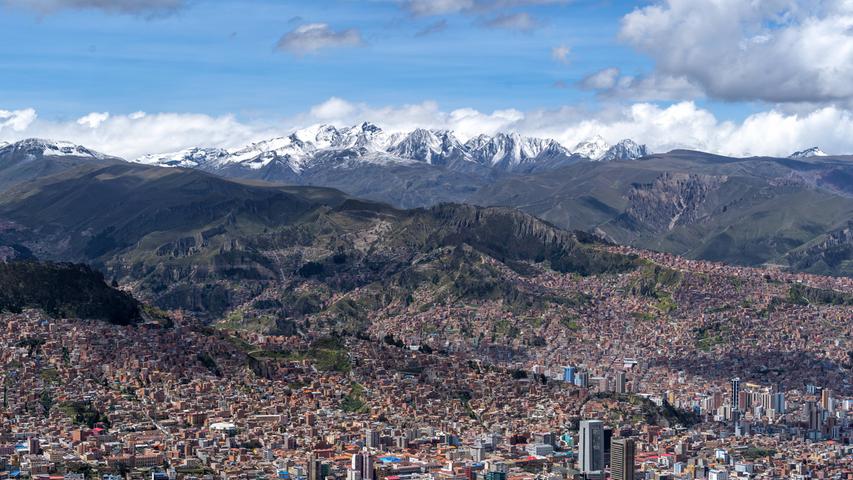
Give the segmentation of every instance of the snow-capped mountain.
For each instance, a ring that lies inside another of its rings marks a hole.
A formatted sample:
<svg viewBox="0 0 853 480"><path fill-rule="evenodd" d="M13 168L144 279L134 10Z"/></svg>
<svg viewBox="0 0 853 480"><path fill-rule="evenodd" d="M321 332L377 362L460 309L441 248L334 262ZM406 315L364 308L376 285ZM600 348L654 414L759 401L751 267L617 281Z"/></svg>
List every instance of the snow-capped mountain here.
<svg viewBox="0 0 853 480"><path fill-rule="evenodd" d="M44 157L78 157L98 159L103 159L110 158L110 156L94 151L82 146L70 142L33 138L29 138L12 144L0 145L0 154L7 155L11 155L25 159L34 159Z"/></svg>
<svg viewBox="0 0 853 480"><path fill-rule="evenodd" d="M629 139L624 139L608 149L598 160L603 161L626 160L632 160L644 157L650 153L646 145L640 145Z"/></svg>
<svg viewBox="0 0 853 480"><path fill-rule="evenodd" d="M234 149L207 148L197 147L172 153L147 155L134 160L138 163L171 167L198 168L211 171L238 168L250 170L260 170L272 164L285 167L296 174L321 164L329 166L329 157L337 156L341 161L336 167L352 166L352 159L357 158L369 164L406 163L413 160L396 156L388 150L399 139L399 135L389 135L373 124L366 122L360 125L341 129L328 125L319 125L296 131L287 136L256 142L246 146Z"/></svg>
<svg viewBox="0 0 853 480"><path fill-rule="evenodd" d="M796 152L790 155L789 158L794 159L803 159L813 157L821 157L828 156L828 154L824 152L818 147L813 147L808 149Z"/></svg>
<svg viewBox="0 0 853 480"><path fill-rule="evenodd" d="M517 133L499 133L493 136L479 135L462 143L453 131L418 129L405 133L388 133L372 123L366 123L341 129L330 125L318 125L295 131L289 135L253 143L242 148L228 149L195 147L174 153L147 155L135 160L139 163L171 167L195 168L244 177L275 178L282 180L329 170L392 165L421 164L446 167L452 170L470 171L478 169L490 171L523 173L553 168L587 159L596 160L632 159L647 155L647 149L627 139L612 147L601 136L579 144L574 154L554 140L521 136Z"/></svg>
<svg viewBox="0 0 853 480"><path fill-rule="evenodd" d="M576 145L572 152L575 154L595 161L600 160L607 152L611 147L605 139L598 135L597 135Z"/></svg>
<svg viewBox="0 0 853 480"><path fill-rule="evenodd" d="M103 166L123 161L118 158L103 154L73 143L32 138L0 146L0 191L12 185L45 177L71 169L88 165Z"/></svg>
<svg viewBox="0 0 853 480"><path fill-rule="evenodd" d="M403 136L401 140L389 148L387 152L402 158L406 158L434 165L440 165L447 164L450 159L457 158L470 160L470 156L463 145L459 141L451 131L435 131L423 129L417 129Z"/></svg>
<svg viewBox="0 0 853 480"><path fill-rule="evenodd" d="M227 150L216 148L202 148L196 147L169 154L156 155L150 154L139 158L135 161L142 164L173 167L196 168L202 165L211 164L217 160L229 155Z"/></svg>
<svg viewBox="0 0 853 480"><path fill-rule="evenodd" d="M475 163L505 171L515 171L548 161L558 159L558 157L568 159L571 154L554 140L528 137L523 137L517 133L499 133L493 137L482 135L470 139L464 146Z"/></svg>

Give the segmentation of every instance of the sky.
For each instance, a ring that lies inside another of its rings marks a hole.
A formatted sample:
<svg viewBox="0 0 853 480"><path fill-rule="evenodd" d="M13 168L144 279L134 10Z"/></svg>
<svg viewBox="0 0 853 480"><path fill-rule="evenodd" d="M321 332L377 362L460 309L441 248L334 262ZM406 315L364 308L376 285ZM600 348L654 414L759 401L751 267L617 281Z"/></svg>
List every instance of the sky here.
<svg viewBox="0 0 853 480"><path fill-rule="evenodd" d="M235 147L322 122L341 126L369 120L392 132L418 127L452 129L462 138L502 131L555 138L569 148L597 134L612 142L629 137L658 151L687 147L733 155L784 155L816 145L833 154L853 153L853 0L112 0L0 0L0 140L12 141L35 136L66 140L127 158L197 146Z"/></svg>

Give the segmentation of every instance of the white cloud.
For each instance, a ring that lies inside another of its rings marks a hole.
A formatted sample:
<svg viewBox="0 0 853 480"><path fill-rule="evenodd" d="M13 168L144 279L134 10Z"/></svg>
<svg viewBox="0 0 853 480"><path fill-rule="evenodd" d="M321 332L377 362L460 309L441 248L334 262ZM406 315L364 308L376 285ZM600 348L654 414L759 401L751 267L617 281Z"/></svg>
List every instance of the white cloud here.
<svg viewBox="0 0 853 480"><path fill-rule="evenodd" d="M581 88L598 91L599 96L614 99L628 99L636 101L650 101L694 99L704 97L704 91L684 77L678 77L656 74L641 76L622 75L618 68L606 68L584 78L580 83Z"/></svg>
<svg viewBox="0 0 853 480"><path fill-rule="evenodd" d="M314 53L320 50L330 48L361 46L363 42L360 32L356 29L350 29L335 31L326 23L313 23L299 26L282 36L278 43L277 48L299 55Z"/></svg>
<svg viewBox="0 0 853 480"><path fill-rule="evenodd" d="M652 5L637 9L623 18L619 37L655 60L656 72L649 78L668 78L699 87L709 96L726 100L757 100L771 102L835 102L853 100L853 3L849 0L825 0L810 2L794 0L658 0Z"/></svg>
<svg viewBox="0 0 853 480"><path fill-rule="evenodd" d="M15 141L25 138L36 137L71 141L105 153L126 158L136 158L146 153L174 151L197 145L209 145L227 147L239 146L253 141L280 135L283 129L270 124L253 124L241 122L231 115L215 116L189 113L171 113L145 114L138 112L127 115L100 115L95 122L90 114L77 120L67 121L38 120L33 109L14 112L0 111L0 140Z"/></svg>
<svg viewBox="0 0 853 480"><path fill-rule="evenodd" d="M552 58L556 61L560 63L566 64L570 63L569 56L571 52L570 48L564 45L552 48Z"/></svg>
<svg viewBox="0 0 853 480"><path fill-rule="evenodd" d="M320 120L329 120L338 118L342 118L352 113L354 107L348 102L337 97L333 97L324 102L311 108L310 112L312 116Z"/></svg>
<svg viewBox="0 0 853 480"><path fill-rule="evenodd" d="M17 110L12 111L6 110L0 110L0 133L4 133L5 130L10 129L16 132L21 132L26 130L35 120L37 116L36 111L30 107L29 109Z"/></svg>
<svg viewBox="0 0 853 480"><path fill-rule="evenodd" d="M29 137L41 137L72 141L103 152L127 158L136 158L147 153L164 153L194 146L238 147L254 141L285 135L298 128L321 123L345 126L371 120L390 132L408 131L418 127L454 130L462 140L481 134L516 131L525 135L553 138L570 147L594 135L600 135L612 143L626 137L647 144L655 151L688 148L735 156L762 155L784 156L807 147L818 146L833 154L853 154L853 112L834 106L822 107L796 113L771 110L751 115L741 122L724 121L691 102L681 102L665 107L649 103L638 103L627 106L610 105L596 111L570 106L555 109L526 111L508 109L485 112L470 108L443 110L434 102L392 106L375 106L332 98L298 115L277 121L252 123L241 121L232 115L214 116L186 113L134 114L101 116L99 122L55 121L39 119L33 109L12 111L0 110L0 140L14 141Z"/></svg>
<svg viewBox="0 0 853 480"><path fill-rule="evenodd" d="M620 74L620 70L617 68L607 68L588 76L582 80L581 84L584 88L600 90L605 90L613 88L616 84L616 82Z"/></svg>
<svg viewBox="0 0 853 480"><path fill-rule="evenodd" d="M93 112L89 114L78 119L77 122L80 125L88 126L90 128L96 128L105 121L109 119L110 115L108 112L104 112L100 113L96 112Z"/></svg>

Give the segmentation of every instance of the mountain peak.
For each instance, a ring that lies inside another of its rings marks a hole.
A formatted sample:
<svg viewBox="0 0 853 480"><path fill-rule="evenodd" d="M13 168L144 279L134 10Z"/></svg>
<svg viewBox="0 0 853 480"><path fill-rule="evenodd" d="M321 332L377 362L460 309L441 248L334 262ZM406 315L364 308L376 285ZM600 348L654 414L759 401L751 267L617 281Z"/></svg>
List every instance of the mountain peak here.
<svg viewBox="0 0 853 480"><path fill-rule="evenodd" d="M609 143L604 138L599 135L594 135L594 136L584 141L577 144L572 153L591 159L589 160L599 160L606 154L611 147Z"/></svg>
<svg viewBox="0 0 853 480"><path fill-rule="evenodd" d="M34 157L53 156L51 157L64 156L87 157L101 159L107 158L109 156L94 151L80 145L65 141L61 141L39 138L28 138L12 144L0 145L3 149L11 149L18 153Z"/></svg>
<svg viewBox="0 0 853 480"><path fill-rule="evenodd" d="M627 160L633 160L647 156L650 153L646 145L640 145L630 139L623 139L604 153L599 160L602 161Z"/></svg>
<svg viewBox="0 0 853 480"><path fill-rule="evenodd" d="M794 159L803 159L813 157L821 157L828 156L828 154L822 151L819 147L815 146L805 150L795 152L788 157Z"/></svg>

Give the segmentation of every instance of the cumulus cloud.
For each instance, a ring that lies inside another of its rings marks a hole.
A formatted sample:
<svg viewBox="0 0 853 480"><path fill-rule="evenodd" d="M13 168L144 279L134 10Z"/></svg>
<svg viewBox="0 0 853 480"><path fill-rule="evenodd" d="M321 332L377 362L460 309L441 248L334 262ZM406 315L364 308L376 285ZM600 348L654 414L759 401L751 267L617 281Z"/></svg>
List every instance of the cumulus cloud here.
<svg viewBox="0 0 853 480"><path fill-rule="evenodd" d="M331 120L340 118L344 118L352 113L355 108L352 104L342 99L335 97L333 97L320 104L315 106L310 109L310 114L317 119L322 120Z"/></svg>
<svg viewBox="0 0 853 480"><path fill-rule="evenodd" d="M29 109L13 112L0 110L0 140L15 141L32 137L71 141L105 153L131 159L153 152L169 152L197 145L209 145L227 147L239 146L253 141L280 135L283 129L271 124L253 124L239 121L232 115L214 116L190 113L170 113L148 114L137 112L126 115L93 113L72 121L55 121L38 118L34 110Z"/></svg>
<svg viewBox="0 0 853 480"><path fill-rule="evenodd" d="M299 26L282 36L278 43L276 48L298 55L314 53L322 49L359 46L363 44L362 36L357 29L334 30L326 23L312 23Z"/></svg>
<svg viewBox="0 0 853 480"><path fill-rule="evenodd" d="M0 140L14 141L29 137L41 137L72 141L103 152L131 159L150 153L165 153L195 146L238 147L254 141L285 135L299 128L322 123L345 126L371 120L390 132L403 132L418 128L452 129L462 141L480 134L510 132L555 139L569 148L595 135L600 135L612 143L627 137L646 144L653 150L660 152L680 148L696 149L732 156L767 155L784 156L807 147L818 146L832 154L853 154L853 112L836 106L828 106L796 113L785 112L775 109L754 114L739 122L720 120L711 112L687 100L664 107L651 103L637 103L626 106L610 105L594 111L575 106L529 111L507 109L484 112L470 107L446 111L433 101L403 105L377 106L332 98L298 115L272 122L255 123L242 121L231 115L215 116L185 113L87 115L78 120L62 122L39 119L34 110L0 110Z"/></svg>
<svg viewBox="0 0 853 480"><path fill-rule="evenodd" d="M114 14L162 15L171 13L186 6L188 0L0 0L0 4L8 6L27 8L45 14L67 9L87 9L98 10Z"/></svg>
<svg viewBox="0 0 853 480"><path fill-rule="evenodd" d="M620 75L620 70L617 68L606 68L586 77L581 82L581 86L588 89L603 90L611 89L615 86Z"/></svg>
<svg viewBox="0 0 853 480"><path fill-rule="evenodd" d="M656 74L638 76L622 75L618 68L606 68L584 78L579 84L581 88L597 91L600 97L615 99L628 99L636 101L670 101L701 98L705 95L702 88L690 82L687 78Z"/></svg>
<svg viewBox="0 0 853 480"><path fill-rule="evenodd" d="M31 109L15 110L0 110L0 133L4 133L5 130L11 130L15 132L21 132L26 130L32 123L36 119L37 115L35 110L30 108Z"/></svg>
<svg viewBox="0 0 853 480"><path fill-rule="evenodd" d="M654 4L635 10L622 19L620 38L655 60L655 73L646 78L665 78L699 87L709 96L730 101L755 100L777 103L786 102L818 102L829 103L853 99L853 4L848 0L825 0L817 2L804 2L796 0L657 0Z"/></svg>
<svg viewBox="0 0 853 480"><path fill-rule="evenodd" d="M77 122L80 125L86 126L90 128L96 128L105 121L109 119L110 115L108 112L104 112L100 113L96 112L93 112L89 114L78 119Z"/></svg>

